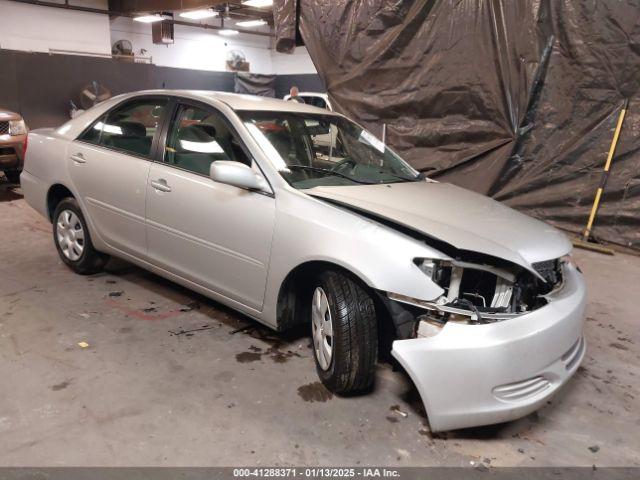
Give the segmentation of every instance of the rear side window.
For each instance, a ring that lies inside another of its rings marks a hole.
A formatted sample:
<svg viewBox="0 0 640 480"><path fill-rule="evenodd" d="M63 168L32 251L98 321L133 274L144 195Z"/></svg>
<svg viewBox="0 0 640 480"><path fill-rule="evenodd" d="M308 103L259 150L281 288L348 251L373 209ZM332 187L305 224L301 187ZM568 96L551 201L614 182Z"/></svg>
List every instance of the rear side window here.
<svg viewBox="0 0 640 480"><path fill-rule="evenodd" d="M154 136L160 127L160 122L167 103L167 99L139 99L127 102L113 110L99 120L88 130L82 135L81 140L85 141L138 156L146 157L150 156ZM96 131L99 135L99 140L96 140Z"/></svg>

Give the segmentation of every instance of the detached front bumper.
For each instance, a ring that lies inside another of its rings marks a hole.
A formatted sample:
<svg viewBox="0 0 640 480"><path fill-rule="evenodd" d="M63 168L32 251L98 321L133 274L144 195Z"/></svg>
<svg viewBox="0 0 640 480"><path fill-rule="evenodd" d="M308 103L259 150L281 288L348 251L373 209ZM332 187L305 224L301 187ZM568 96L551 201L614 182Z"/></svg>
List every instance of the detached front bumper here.
<svg viewBox="0 0 640 480"><path fill-rule="evenodd" d="M450 322L435 337L398 340L393 343L392 353L409 374L419 391L434 432L503 422L519 418L541 407L576 371L584 356L586 345L583 337L584 313L586 301L586 287L581 274L573 266L567 265L565 272L565 283L562 289L550 297L547 305L526 315L495 323L480 325L468 325Z"/></svg>

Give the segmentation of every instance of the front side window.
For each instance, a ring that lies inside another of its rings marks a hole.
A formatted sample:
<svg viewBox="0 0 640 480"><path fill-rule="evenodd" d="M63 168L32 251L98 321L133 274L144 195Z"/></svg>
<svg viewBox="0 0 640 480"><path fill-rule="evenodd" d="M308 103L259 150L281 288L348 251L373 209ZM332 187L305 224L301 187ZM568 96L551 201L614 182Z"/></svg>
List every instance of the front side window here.
<svg viewBox="0 0 640 480"><path fill-rule="evenodd" d="M237 161L251 166L251 162L241 146L236 136L220 113L211 109L187 105L181 105L178 110L172 122L165 149L164 161L168 164L203 175L209 175L211 163L220 160Z"/></svg>
<svg viewBox="0 0 640 480"><path fill-rule="evenodd" d="M246 127L279 172L293 187L302 189L323 186L390 183L421 180L419 174L372 134L344 117L327 114L311 114L292 112L242 111L238 112Z"/></svg>
<svg viewBox="0 0 640 480"><path fill-rule="evenodd" d="M104 121L107 115L103 115L103 116L84 132L79 136L78 140L96 145L99 144L100 138L104 124Z"/></svg>
<svg viewBox="0 0 640 480"><path fill-rule="evenodd" d="M139 156L150 157L154 135L159 128L162 115L167 103L167 99L141 99L130 101L116 108L95 123L80 139L106 147ZM99 140L96 140L96 132L99 132Z"/></svg>

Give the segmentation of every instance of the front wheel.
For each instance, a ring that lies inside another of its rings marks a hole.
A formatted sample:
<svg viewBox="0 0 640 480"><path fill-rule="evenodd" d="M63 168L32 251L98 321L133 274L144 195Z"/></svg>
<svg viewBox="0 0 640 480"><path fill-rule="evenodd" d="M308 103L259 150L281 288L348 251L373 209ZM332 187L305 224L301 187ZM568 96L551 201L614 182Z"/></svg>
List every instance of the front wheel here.
<svg viewBox="0 0 640 480"><path fill-rule="evenodd" d="M86 275L99 272L105 264L108 257L94 249L86 222L75 198L65 198L56 207L53 218L53 234L56 247L62 261L77 273Z"/></svg>
<svg viewBox="0 0 640 480"><path fill-rule="evenodd" d="M320 274L312 289L311 314L313 348L317 372L324 385L331 391L342 394L357 393L368 389L373 385L378 348L376 311L374 301L362 285L345 274L334 271L328 271Z"/></svg>

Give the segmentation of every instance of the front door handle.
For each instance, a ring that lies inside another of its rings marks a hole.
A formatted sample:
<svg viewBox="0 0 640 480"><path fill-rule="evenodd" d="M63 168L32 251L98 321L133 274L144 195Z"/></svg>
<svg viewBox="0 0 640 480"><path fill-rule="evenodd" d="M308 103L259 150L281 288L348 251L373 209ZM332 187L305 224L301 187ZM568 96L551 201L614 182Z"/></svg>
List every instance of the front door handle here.
<svg viewBox="0 0 640 480"><path fill-rule="evenodd" d="M70 159L71 158L75 163L86 163L86 159L84 157L82 153L78 153L71 155Z"/></svg>
<svg viewBox="0 0 640 480"><path fill-rule="evenodd" d="M167 183L165 179L157 179L159 180L151 181L150 183L153 188L159 191L166 192L171 192L171 187L167 185Z"/></svg>

